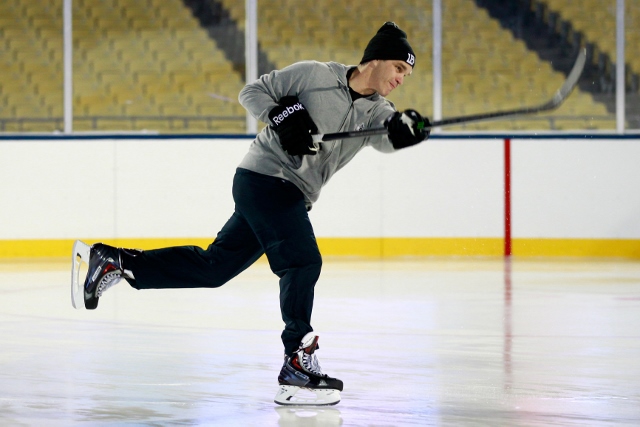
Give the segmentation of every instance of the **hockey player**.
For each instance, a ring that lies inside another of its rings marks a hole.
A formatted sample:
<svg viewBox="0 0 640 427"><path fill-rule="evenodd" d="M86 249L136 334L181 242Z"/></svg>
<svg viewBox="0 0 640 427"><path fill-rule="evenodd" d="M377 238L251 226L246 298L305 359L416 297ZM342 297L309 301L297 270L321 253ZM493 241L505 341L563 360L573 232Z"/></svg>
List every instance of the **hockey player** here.
<svg viewBox="0 0 640 427"><path fill-rule="evenodd" d="M269 125L254 140L236 172L232 190L236 210L207 249L188 246L139 251L111 247L100 243L92 246L89 253L89 268L84 285L84 302L87 309L95 309L104 291L124 278L136 289L220 287L252 264L265 253L271 269L279 277L281 314L285 325L281 338L284 345L285 360L278 379L280 386L274 402L286 405L305 404L330 405L339 402L344 383L323 373L317 359L318 337L311 325L314 289L320 274L322 261L308 212L317 200L324 184L362 149L369 146L382 152L390 152L417 144L429 137L428 120L412 109L400 112L384 97L398 87L413 70L416 58L404 32L392 22L386 22L370 41L358 66L349 66L333 62L303 61L265 75L245 86L239 95L240 102L253 116ZM315 144L310 135L376 127L387 126L388 135ZM301 388L313 391L315 398L305 399L295 395Z"/></svg>

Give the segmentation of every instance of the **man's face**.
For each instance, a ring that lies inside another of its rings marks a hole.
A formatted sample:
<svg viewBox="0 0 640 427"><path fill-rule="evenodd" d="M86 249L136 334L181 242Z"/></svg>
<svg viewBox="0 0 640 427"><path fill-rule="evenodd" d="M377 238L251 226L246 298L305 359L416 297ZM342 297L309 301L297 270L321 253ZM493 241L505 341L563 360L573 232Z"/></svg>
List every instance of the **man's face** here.
<svg viewBox="0 0 640 427"><path fill-rule="evenodd" d="M405 77L411 74L413 68L405 62L400 60L377 60L377 64L374 68L371 75L371 87L382 96L386 96L394 89L403 83Z"/></svg>

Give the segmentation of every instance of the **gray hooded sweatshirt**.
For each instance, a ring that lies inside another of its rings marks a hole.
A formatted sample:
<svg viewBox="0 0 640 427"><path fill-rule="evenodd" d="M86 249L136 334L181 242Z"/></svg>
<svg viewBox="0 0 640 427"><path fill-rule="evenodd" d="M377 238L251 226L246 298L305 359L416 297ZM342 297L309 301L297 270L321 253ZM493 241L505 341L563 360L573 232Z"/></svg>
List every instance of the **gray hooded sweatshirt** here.
<svg viewBox="0 0 640 427"><path fill-rule="evenodd" d="M285 96L297 96L308 112L322 134L380 127L395 110L394 104L377 94L352 101L348 88L347 71L353 67L333 62L324 63L313 61L303 61L261 76L258 80L245 86L239 95L239 101L255 118L268 124L272 124L268 116L270 110L277 106L277 101ZM364 146L371 146L382 152L392 152L394 149L387 135L324 142L316 155L291 156L283 151L276 132L267 126L257 136L239 167L263 174L288 180L301 190L309 207L318 199L321 189L337 171L347 164Z"/></svg>

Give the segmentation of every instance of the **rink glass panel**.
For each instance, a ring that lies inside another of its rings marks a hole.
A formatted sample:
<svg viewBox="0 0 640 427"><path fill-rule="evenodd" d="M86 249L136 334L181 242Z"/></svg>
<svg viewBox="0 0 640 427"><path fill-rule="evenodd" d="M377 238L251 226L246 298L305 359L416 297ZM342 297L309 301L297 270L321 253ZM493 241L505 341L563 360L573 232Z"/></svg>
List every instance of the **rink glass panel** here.
<svg viewBox="0 0 640 427"><path fill-rule="evenodd" d="M245 112L236 99L245 79L244 39L245 27L245 2L226 0L203 2L211 12L205 26L181 0L74 0L73 5L73 131L147 131L165 133L245 133ZM547 101L564 80L566 74L536 52L564 52L569 64L576 45L589 46L591 54L589 77L557 112L502 121L469 124L449 130L478 131L597 130L616 131L615 48L616 1L588 0L589 6L566 0L533 1L528 14L516 9L504 20L470 0L442 1L442 117L448 117L534 105ZM428 116L434 115L432 2L415 0L398 2L318 0L259 0L258 5L259 75L303 59L357 64L368 41L385 21L392 20L407 32L417 57L417 66L404 85L389 96L399 109L413 108ZM0 5L1 62L0 107L0 132L50 132L63 130L63 0L7 1ZM625 76L627 129L640 129L640 116L638 31L632 30L640 25L640 4L626 0L626 69ZM590 14L578 13L577 7L590 9Z"/></svg>

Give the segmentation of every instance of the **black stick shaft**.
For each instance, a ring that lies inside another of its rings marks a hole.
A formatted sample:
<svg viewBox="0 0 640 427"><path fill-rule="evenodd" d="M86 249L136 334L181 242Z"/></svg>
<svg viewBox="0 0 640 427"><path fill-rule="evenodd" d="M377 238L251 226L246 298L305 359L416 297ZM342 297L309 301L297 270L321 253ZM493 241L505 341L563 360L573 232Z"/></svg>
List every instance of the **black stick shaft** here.
<svg viewBox="0 0 640 427"><path fill-rule="evenodd" d="M542 105L517 109L470 115L455 117L432 122L426 128L444 127L464 123L521 115L532 114L540 112L553 110L562 104L576 85L583 71L586 60L586 49L583 48L579 53L575 63L567 78L563 84L554 95L552 99ZM388 134L387 128L383 127L356 131L351 131L327 134L323 134L313 135L314 142L318 142Z"/></svg>

